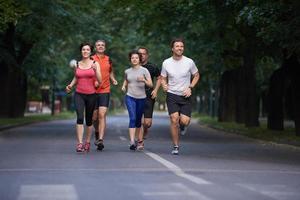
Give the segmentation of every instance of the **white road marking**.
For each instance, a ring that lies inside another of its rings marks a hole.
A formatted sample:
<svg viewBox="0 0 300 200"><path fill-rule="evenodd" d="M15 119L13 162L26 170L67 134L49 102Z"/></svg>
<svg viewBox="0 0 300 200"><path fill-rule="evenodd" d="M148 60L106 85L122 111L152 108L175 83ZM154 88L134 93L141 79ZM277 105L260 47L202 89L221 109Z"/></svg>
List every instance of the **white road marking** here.
<svg viewBox="0 0 300 200"><path fill-rule="evenodd" d="M165 159L154 153L148 152L149 151L144 151L145 154L149 156L155 160L159 162L166 167L172 172L178 176L186 179L190 181L200 185L203 184L210 184L212 183L201 178L187 174L180 168L171 162Z"/></svg>
<svg viewBox="0 0 300 200"><path fill-rule="evenodd" d="M291 197L296 197L300 194L290 190L293 189L288 186L284 185L273 185L255 184L236 184L238 185L249 190L259 193L266 196L270 197L274 199L281 200L286 200L293 198Z"/></svg>
<svg viewBox="0 0 300 200"><path fill-rule="evenodd" d="M200 193L193 190L181 183L172 183L171 185L172 191L161 191L143 192L144 197L145 196L191 196L199 200L212 200L204 195L200 194Z"/></svg>
<svg viewBox="0 0 300 200"><path fill-rule="evenodd" d="M188 195L197 196L197 199L202 200L211 200L211 199L204 195L198 192L196 192L191 189L185 185L181 183L174 183L173 185L177 187L179 189L181 189L185 191Z"/></svg>
<svg viewBox="0 0 300 200"><path fill-rule="evenodd" d="M18 200L30 200L34 199L45 200L77 200L79 199L76 191L73 185L22 185L20 189L20 194L19 192Z"/></svg>
<svg viewBox="0 0 300 200"><path fill-rule="evenodd" d="M142 194L145 196L178 196L182 195L187 196L185 195L192 196L196 196L195 194L191 194L179 192L146 192Z"/></svg>
<svg viewBox="0 0 300 200"><path fill-rule="evenodd" d="M128 140L124 137L122 136L118 137L121 139L119 140L126 141Z"/></svg>
<svg viewBox="0 0 300 200"><path fill-rule="evenodd" d="M154 153L148 151L144 151L144 153L162 164L175 174L180 177L184 178L190 181L200 185L203 184L211 184L210 182L198 177L187 174L180 168L171 162L165 159ZM127 140L125 137L121 136L120 135L120 139L124 141Z"/></svg>

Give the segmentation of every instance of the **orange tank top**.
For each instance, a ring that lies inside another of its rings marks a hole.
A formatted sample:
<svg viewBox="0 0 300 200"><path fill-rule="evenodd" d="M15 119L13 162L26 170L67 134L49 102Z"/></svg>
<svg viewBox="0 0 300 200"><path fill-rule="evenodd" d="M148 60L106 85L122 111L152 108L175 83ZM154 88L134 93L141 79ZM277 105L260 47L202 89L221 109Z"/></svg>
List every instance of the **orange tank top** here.
<svg viewBox="0 0 300 200"><path fill-rule="evenodd" d="M96 90L96 93L110 93L110 74L112 70L112 64L110 59L109 56L105 55L100 57L96 54L92 56L93 60L97 61L99 63L101 70L102 81L100 85Z"/></svg>

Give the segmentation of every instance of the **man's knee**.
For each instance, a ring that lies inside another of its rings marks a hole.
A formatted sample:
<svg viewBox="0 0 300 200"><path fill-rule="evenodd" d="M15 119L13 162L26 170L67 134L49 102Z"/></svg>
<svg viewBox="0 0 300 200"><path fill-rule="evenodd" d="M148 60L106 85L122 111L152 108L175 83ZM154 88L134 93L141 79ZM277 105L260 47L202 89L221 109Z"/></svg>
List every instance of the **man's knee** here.
<svg viewBox="0 0 300 200"><path fill-rule="evenodd" d="M144 127L149 128L151 127L152 123L152 119L145 119L143 125Z"/></svg>
<svg viewBox="0 0 300 200"><path fill-rule="evenodd" d="M190 118L188 117L181 117L180 120L180 124L185 126L189 125L190 121Z"/></svg>
<svg viewBox="0 0 300 200"><path fill-rule="evenodd" d="M102 119L104 119L106 116L106 112L100 112L99 114L99 118Z"/></svg>
<svg viewBox="0 0 300 200"><path fill-rule="evenodd" d="M179 116L175 114L170 116L170 120L172 124L177 124L179 120Z"/></svg>
<svg viewBox="0 0 300 200"><path fill-rule="evenodd" d="M107 109L105 108L100 107L98 115L100 119L102 119L106 117Z"/></svg>

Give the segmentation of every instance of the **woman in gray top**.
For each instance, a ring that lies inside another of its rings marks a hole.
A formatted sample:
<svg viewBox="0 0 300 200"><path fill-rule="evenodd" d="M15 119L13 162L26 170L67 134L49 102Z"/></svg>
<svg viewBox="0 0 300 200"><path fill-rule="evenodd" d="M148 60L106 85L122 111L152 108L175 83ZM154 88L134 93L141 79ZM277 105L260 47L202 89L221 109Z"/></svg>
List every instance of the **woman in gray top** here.
<svg viewBox="0 0 300 200"><path fill-rule="evenodd" d="M149 71L145 68L141 66L141 55L135 49L129 53L129 59L131 63L131 68L126 69L122 89L123 92L126 92L125 101L129 115L129 128L130 146L130 150L136 150L137 145L135 143L135 136L136 132L139 133L141 126L141 120L143 113L146 96L145 89L145 85L149 87L153 87L153 85Z"/></svg>

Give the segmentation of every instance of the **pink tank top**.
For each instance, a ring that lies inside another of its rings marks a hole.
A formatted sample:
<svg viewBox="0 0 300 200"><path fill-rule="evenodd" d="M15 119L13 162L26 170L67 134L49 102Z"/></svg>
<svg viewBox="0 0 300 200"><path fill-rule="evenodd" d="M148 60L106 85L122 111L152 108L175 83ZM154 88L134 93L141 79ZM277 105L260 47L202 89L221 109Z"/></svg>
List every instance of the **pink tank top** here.
<svg viewBox="0 0 300 200"><path fill-rule="evenodd" d="M93 68L85 69L80 69L78 66L76 69L75 75L77 80L76 91L76 92L84 94L94 94L96 91L94 84L95 76L95 72Z"/></svg>

